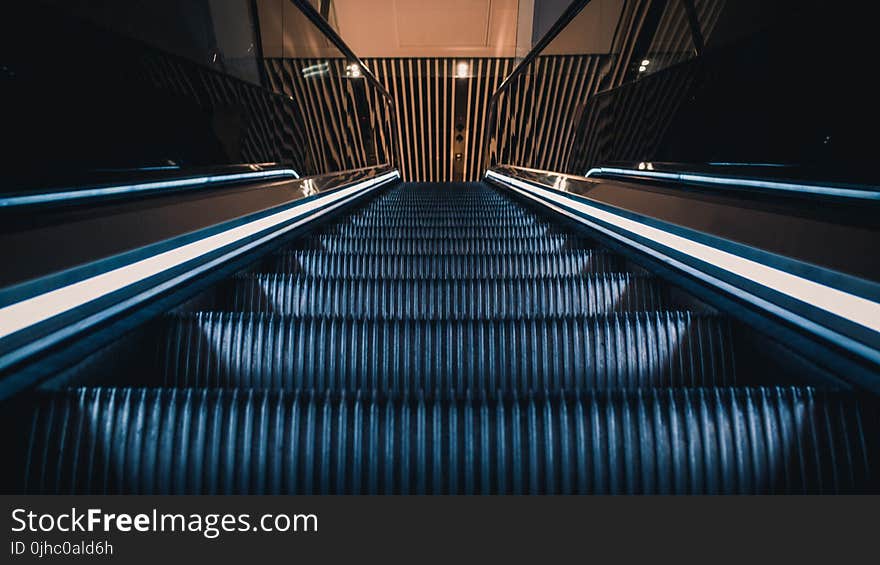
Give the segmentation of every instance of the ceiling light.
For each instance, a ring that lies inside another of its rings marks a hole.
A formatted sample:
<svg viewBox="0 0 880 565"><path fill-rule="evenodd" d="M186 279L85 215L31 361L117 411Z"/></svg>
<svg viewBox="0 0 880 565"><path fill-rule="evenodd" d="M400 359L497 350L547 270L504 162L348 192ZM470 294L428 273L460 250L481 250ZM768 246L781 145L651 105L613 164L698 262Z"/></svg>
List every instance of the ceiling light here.
<svg viewBox="0 0 880 565"><path fill-rule="evenodd" d="M303 77L307 78L315 76L324 75L329 73L329 63L325 62L320 63L304 67L301 70Z"/></svg>
<svg viewBox="0 0 880 565"><path fill-rule="evenodd" d="M346 66L346 76L353 78L360 78L362 75L360 66L357 64L350 64Z"/></svg>
<svg viewBox="0 0 880 565"><path fill-rule="evenodd" d="M467 62L462 61L457 63L456 70L456 78L467 78L469 75L469 66Z"/></svg>

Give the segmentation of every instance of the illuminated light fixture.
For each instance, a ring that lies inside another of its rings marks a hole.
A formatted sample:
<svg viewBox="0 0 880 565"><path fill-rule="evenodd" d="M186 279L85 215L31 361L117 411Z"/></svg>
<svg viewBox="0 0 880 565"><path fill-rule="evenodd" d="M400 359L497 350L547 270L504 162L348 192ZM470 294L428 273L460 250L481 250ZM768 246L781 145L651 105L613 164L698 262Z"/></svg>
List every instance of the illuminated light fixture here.
<svg viewBox="0 0 880 565"><path fill-rule="evenodd" d="M456 78L467 78L469 75L469 66L467 62L461 61L456 64Z"/></svg>
<svg viewBox="0 0 880 565"><path fill-rule="evenodd" d="M124 172L132 170L141 171L177 170L182 168L178 165L171 164L169 165L145 166L141 167L125 168L100 168L95 170L99 172Z"/></svg>
<svg viewBox="0 0 880 565"><path fill-rule="evenodd" d="M313 179L309 178L304 180L302 191L303 191L304 196L312 196L318 192L317 187L316 187Z"/></svg>
<svg viewBox="0 0 880 565"><path fill-rule="evenodd" d="M562 191L567 191L567 179L562 176L558 176L554 182L553 187L554 189Z"/></svg>
<svg viewBox="0 0 880 565"><path fill-rule="evenodd" d="M746 167L767 167L780 168L791 167L792 165L781 163L762 163L740 162L710 162L707 164L714 166L723 166Z"/></svg>
<svg viewBox="0 0 880 565"><path fill-rule="evenodd" d="M645 170L646 166L644 162L640 162L638 165L638 169L641 170Z"/></svg>
<svg viewBox="0 0 880 565"><path fill-rule="evenodd" d="M701 174L662 172L653 170L643 172L640 165L639 170L604 167L590 169L584 176L588 178L598 174L631 175L648 176L653 178L716 185L755 188L800 193L807 193L828 196L874 200L880 200L880 190L854 189L816 185L812 185L729 177L719 177Z"/></svg>
<svg viewBox="0 0 880 565"><path fill-rule="evenodd" d="M732 274L783 294L808 305L818 308L876 332L880 332L880 303L857 296L706 244L698 241L669 232L552 191L488 170L486 176L500 181L515 191L532 198L539 198L574 210L591 218L619 228L628 233L654 242L672 251L684 254ZM623 239L635 243L618 233L586 219L582 219L587 225L616 239ZM683 263L679 263L680 267L695 274L701 272ZM635 245L653 254L658 253L647 246ZM561 212L572 215L558 208Z"/></svg>
<svg viewBox="0 0 880 565"><path fill-rule="evenodd" d="M645 72L647 69L647 67L643 65L638 68L639 72Z"/></svg>
<svg viewBox="0 0 880 565"><path fill-rule="evenodd" d="M322 75L328 74L330 69L329 63L327 62L320 63L308 66L302 68L301 72L303 77L307 78Z"/></svg>
<svg viewBox="0 0 880 565"><path fill-rule="evenodd" d="M161 292L168 285L186 280L219 263L239 255L280 236L313 219L313 217L305 218L282 227L280 226L314 210L340 202L362 190L374 188L400 176L396 170L293 206L286 209L149 257L0 308L0 338L4 338L19 331L133 285L197 259L216 252L235 243L262 233L259 238L239 248L234 249L207 264L179 276L162 286L146 291L147 296ZM335 208L338 204L325 209L322 214ZM267 233L263 233L274 228L279 228Z"/></svg>
<svg viewBox="0 0 880 565"><path fill-rule="evenodd" d="M228 174L141 183L137 184L43 193L29 195L13 196L0 198L0 208L5 207L39 204L88 198L145 192L170 188L186 188L244 180L252 180L290 177L299 178L299 174L294 169L278 169L275 170Z"/></svg>
<svg viewBox="0 0 880 565"><path fill-rule="evenodd" d="M345 73L347 77L354 78L360 78L362 75L360 66L357 64L350 64L346 66Z"/></svg>
<svg viewBox="0 0 880 565"><path fill-rule="evenodd" d="M649 162L646 165L647 170L653 171L654 169L653 164Z"/></svg>
<svg viewBox="0 0 880 565"><path fill-rule="evenodd" d="M646 59L645 59L641 61L641 66L646 67L650 64L650 60Z"/></svg>

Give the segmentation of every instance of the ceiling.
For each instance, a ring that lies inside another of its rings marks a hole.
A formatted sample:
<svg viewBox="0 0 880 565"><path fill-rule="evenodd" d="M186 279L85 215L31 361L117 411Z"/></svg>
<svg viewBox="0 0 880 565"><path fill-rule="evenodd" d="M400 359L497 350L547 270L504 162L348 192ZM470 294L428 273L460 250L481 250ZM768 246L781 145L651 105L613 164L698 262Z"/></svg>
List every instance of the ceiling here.
<svg viewBox="0 0 880 565"><path fill-rule="evenodd" d="M512 56L515 47L518 10L518 0L445 0L441 2L420 0L334 0L335 12L339 32L356 53L365 57L496 56Z"/></svg>
<svg viewBox="0 0 880 565"><path fill-rule="evenodd" d="M537 34L567 6L567 1L529 0L331 0L328 20L356 54L364 58L411 57L506 57L523 56L531 46L534 25ZM257 0L264 57L317 56L314 34L303 28L309 25L296 11L289 0ZM555 53L606 53L624 0L593 0L566 33L554 42ZM319 54L332 57L331 52Z"/></svg>

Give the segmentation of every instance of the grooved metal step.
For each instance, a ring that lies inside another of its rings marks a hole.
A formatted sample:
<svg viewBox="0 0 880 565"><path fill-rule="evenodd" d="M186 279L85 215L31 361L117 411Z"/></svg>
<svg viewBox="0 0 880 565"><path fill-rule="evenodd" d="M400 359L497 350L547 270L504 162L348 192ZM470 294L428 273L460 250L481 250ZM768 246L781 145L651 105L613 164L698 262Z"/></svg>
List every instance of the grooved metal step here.
<svg viewBox="0 0 880 565"><path fill-rule="evenodd" d="M670 386L722 386L736 382L727 322L717 317L673 312L636 313L589 317L464 320L376 320L207 312L170 318L161 356L165 378L145 385L184 387L267 388L335 390L378 389L384 391L465 389L515 391Z"/></svg>
<svg viewBox="0 0 880 565"><path fill-rule="evenodd" d="M388 219L392 221L416 218L423 222L458 222L462 221L471 222L520 221L525 220L533 222L538 221L534 214L522 209L484 209L464 210L455 208L445 209L426 205L426 209L398 209L394 210L376 209L363 210L358 216L366 221Z"/></svg>
<svg viewBox="0 0 880 565"><path fill-rule="evenodd" d="M359 239L394 239L405 240L470 239L496 239L500 240L519 239L538 239L550 236L560 236L559 231L544 225L518 226L459 226L447 227L425 226L400 227L384 226L360 226L347 224L337 224L322 231L320 237L328 237Z"/></svg>
<svg viewBox="0 0 880 565"><path fill-rule="evenodd" d="M368 215L362 211L345 217L340 223L359 227L380 228L384 227L400 229L419 228L503 228L536 227L547 228L554 227L551 223L532 216L523 216L504 218L499 217L494 219L465 217L454 215L428 217L424 213L409 215Z"/></svg>
<svg viewBox="0 0 880 565"><path fill-rule="evenodd" d="M398 255L423 255L427 256L481 254L552 254L591 246L591 242L566 235L551 235L538 239L496 239L492 238L476 239L450 239L446 238L426 239L408 239L386 238L356 239L341 236L317 234L303 239L296 243L296 248L301 249L318 250L336 253Z"/></svg>
<svg viewBox="0 0 880 565"><path fill-rule="evenodd" d="M654 278L629 274L606 274L577 277L493 279L370 279L322 278L295 275L260 274L237 277L231 307L236 311L299 315L364 318L423 319L477 319L523 317L551 317L589 315L617 312L655 311L673 307L665 290Z"/></svg>
<svg viewBox="0 0 880 565"><path fill-rule="evenodd" d="M416 394L396 399L381 399L370 394L324 395L268 392L97 388L73 390L42 397L35 409L25 472L25 491L37 493L190 493L202 494L321 493L829 493L876 490L877 407L844 394L822 393L806 388L707 389L655 390L510 398L470 395L457 399L438 399Z"/></svg>
<svg viewBox="0 0 880 565"><path fill-rule="evenodd" d="M269 271L279 273L301 274L313 276L359 278L408 278L412 279L433 278L526 278L579 276L592 273L612 273L625 271L625 263L620 256L601 250L572 250L549 254L522 253L510 254L398 255L372 253L333 253L317 250L292 250L277 254L270 263Z"/></svg>

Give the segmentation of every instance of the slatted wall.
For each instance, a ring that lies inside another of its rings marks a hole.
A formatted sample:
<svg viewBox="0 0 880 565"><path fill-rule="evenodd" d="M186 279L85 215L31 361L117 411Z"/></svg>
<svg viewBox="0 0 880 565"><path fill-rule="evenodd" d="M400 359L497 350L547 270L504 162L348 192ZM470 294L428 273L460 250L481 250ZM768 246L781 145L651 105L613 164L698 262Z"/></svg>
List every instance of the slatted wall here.
<svg viewBox="0 0 880 565"><path fill-rule="evenodd" d="M541 56L535 59L530 70L519 78L506 93L499 97L495 128L496 135L489 145L492 160L498 163L579 174L572 167L572 162L583 163L583 147L596 135L595 143L608 139L611 133L606 131L585 130L585 123L597 110L592 107L595 94L616 88L628 80L637 64L637 43L646 23L652 0L626 0L608 55L575 55ZM612 122L592 119L588 125L600 128Z"/></svg>
<svg viewBox="0 0 880 565"><path fill-rule="evenodd" d="M310 158L304 169L304 174L319 174L365 167L388 162L392 146L390 110L382 96L363 79L353 79L346 76L346 59L269 58L265 60L266 73L272 89L289 97L295 102L285 120L301 143L309 149L305 152Z"/></svg>
<svg viewBox="0 0 880 565"><path fill-rule="evenodd" d="M700 75L699 60L693 60L593 97L587 105L577 132L571 158L566 167L557 170L583 176L590 168L618 161L654 161L669 127L680 108L692 91Z"/></svg>
<svg viewBox="0 0 880 565"><path fill-rule="evenodd" d="M137 44L124 43L116 47L118 52L125 49L137 49L126 69L126 79L136 81L176 99L190 101L207 114L236 112L241 123L240 135L232 136L225 149L230 163L252 163L275 162L287 164L298 171L302 171L308 159L291 119L293 108L289 101L254 85L158 50L144 49Z"/></svg>
<svg viewBox="0 0 880 565"><path fill-rule="evenodd" d="M396 125L400 142L400 167L404 179L411 181L454 181L455 153L462 153L462 180L469 181L478 180L484 168L482 145L484 136L488 100L503 80L513 70L514 60L507 58L481 58L461 59L439 58L395 58L391 59L365 59L365 63L395 98L398 113ZM456 118L459 114L463 119L462 143L456 144ZM462 78L455 77L459 63L467 65L467 76Z"/></svg>
<svg viewBox="0 0 880 565"><path fill-rule="evenodd" d="M393 96L397 111L393 134L400 141L396 161L406 181L478 181L486 165L485 145L489 99L514 66L512 58L451 59L447 58L396 58L392 59L365 59L364 63ZM495 124L498 134L499 162L550 170L562 170L568 161L574 142L575 129L585 101L598 91L611 63L607 56L585 55L563 55L537 58L531 72L522 76L510 91L500 99ZM300 59L267 59L267 72L273 89L292 97L308 119L294 128L317 161L307 170L310 174L367 166L370 147L375 147L383 157L390 148L389 134L374 125L365 132L353 117L360 111L371 116L381 114L380 102L371 98L368 113L358 106L354 89L363 82L345 78L342 60L329 60L336 68L325 76L303 78L303 70L328 60ZM467 63L468 77L457 78L458 63ZM456 168L456 153L462 153L462 164ZM301 118L290 116L289 123L298 124ZM455 130L460 118L463 131ZM463 142L455 142L460 133Z"/></svg>
<svg viewBox="0 0 880 565"><path fill-rule="evenodd" d="M633 45L643 29L651 0L632 0L626 2L612 51L618 54L611 64L611 70L604 80L602 91L584 104L576 131L570 157L565 166L554 169L571 174L582 175L591 168L611 162L653 160L664 142L665 135L676 114L699 83L701 66L699 59L694 59L692 36L683 6L680 2L668 3L659 21L647 57L651 62L651 69L663 69L622 85L620 81L636 79L634 71L640 64L641 56L633 51ZM704 40L709 40L726 4L726 0L696 0L694 4Z"/></svg>
<svg viewBox="0 0 880 565"><path fill-rule="evenodd" d="M541 57L535 60L529 72L520 76L507 92L499 98L495 128L498 138L492 149L496 152L498 163L550 170L560 170L568 161L578 116L584 101L597 91L608 66L608 57L592 55L562 55Z"/></svg>
<svg viewBox="0 0 880 565"><path fill-rule="evenodd" d="M625 125L624 136L643 148L638 114L631 115L629 124L620 124L618 109L653 111L651 107L673 110L676 104L659 104L649 93L642 103L631 100L607 110L608 101L595 94L613 89L634 78L634 70L645 53L638 53L638 40L648 22L652 0L626 0L609 55L558 55L537 57L531 68L500 98L496 115L488 116L488 103L495 90L516 65L512 58L371 58L363 62L394 97L397 113L390 132L388 116L377 92L365 87L366 81L346 78L343 59L266 59L266 69L272 88L293 98L303 115L289 118L292 129L314 158L305 172L311 174L365 166L392 158L406 181L478 181L492 154L498 163L578 173L582 164L600 156L616 156L622 146L611 144ZM690 33L684 13L676 1L662 14L652 46L678 53L689 50ZM710 33L725 0L698 0L695 4L705 34ZM326 75L304 76L306 69L325 62L333 66ZM461 63L466 64L466 77L455 76ZM392 138L398 139L398 153L391 156ZM651 131L649 139L659 139L659 132ZM682 85L669 84L679 93ZM492 125L495 136L486 136ZM464 129L455 130L459 121Z"/></svg>

